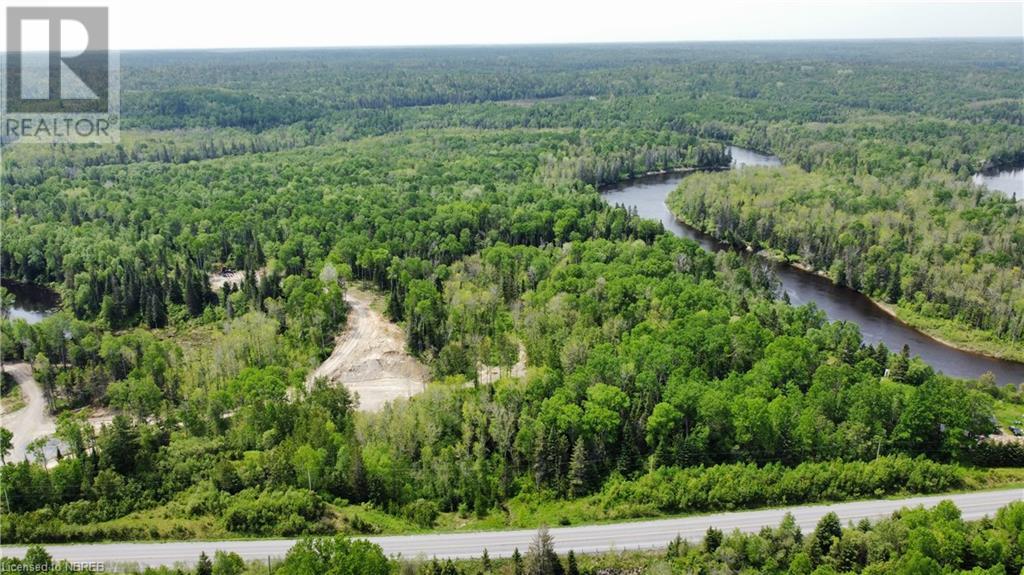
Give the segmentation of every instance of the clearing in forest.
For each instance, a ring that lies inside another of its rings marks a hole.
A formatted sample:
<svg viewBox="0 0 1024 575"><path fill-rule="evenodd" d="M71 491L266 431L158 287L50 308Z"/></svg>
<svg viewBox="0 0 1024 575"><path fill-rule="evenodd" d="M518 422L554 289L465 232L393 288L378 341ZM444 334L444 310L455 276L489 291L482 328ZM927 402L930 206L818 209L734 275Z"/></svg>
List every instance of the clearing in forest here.
<svg viewBox="0 0 1024 575"><path fill-rule="evenodd" d="M338 338L333 353L309 376L308 385L321 376L334 383L343 385L350 391L358 394L358 409L365 411L378 411L386 403L397 398L409 397L423 391L429 378L429 369L407 352L405 333L401 328L388 320L372 306L376 298L372 293L349 286L346 291L345 299L350 307L346 328Z"/></svg>

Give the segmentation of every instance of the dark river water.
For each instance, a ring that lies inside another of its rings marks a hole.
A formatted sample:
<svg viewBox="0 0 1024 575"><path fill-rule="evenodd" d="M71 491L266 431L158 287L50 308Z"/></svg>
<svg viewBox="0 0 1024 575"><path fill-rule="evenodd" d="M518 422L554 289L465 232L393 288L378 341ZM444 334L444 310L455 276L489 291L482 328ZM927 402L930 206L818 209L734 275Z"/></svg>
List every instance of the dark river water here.
<svg viewBox="0 0 1024 575"><path fill-rule="evenodd" d="M871 345L882 341L891 350L900 350L905 343L910 347L912 354L920 357L934 368L948 375L964 378L975 378L990 371L1000 384L1024 382L1024 364L996 359L951 348L910 327L887 314L865 296L853 290L833 284L829 279L782 264L776 264L775 271L792 304L799 305L813 302L833 321L847 321L858 324L864 340ZM665 205L666 196L677 186L685 174L669 174L640 178L608 188L602 196L608 203L635 207L640 216L660 221L667 229L679 236L695 240L707 251L731 249L706 235L677 221ZM746 166L780 166L778 158L731 146L734 169Z"/></svg>
<svg viewBox="0 0 1024 575"><path fill-rule="evenodd" d="M57 310L59 303L59 296L47 287L17 282L4 278L1 283L14 297L14 304L8 311L10 319L23 319L31 324L37 323Z"/></svg>
<svg viewBox="0 0 1024 575"><path fill-rule="evenodd" d="M976 184L983 185L992 190L1000 191L1011 197L1015 197L1020 201L1024 201L1024 166L1021 166L1004 170L983 172L974 176L973 179Z"/></svg>

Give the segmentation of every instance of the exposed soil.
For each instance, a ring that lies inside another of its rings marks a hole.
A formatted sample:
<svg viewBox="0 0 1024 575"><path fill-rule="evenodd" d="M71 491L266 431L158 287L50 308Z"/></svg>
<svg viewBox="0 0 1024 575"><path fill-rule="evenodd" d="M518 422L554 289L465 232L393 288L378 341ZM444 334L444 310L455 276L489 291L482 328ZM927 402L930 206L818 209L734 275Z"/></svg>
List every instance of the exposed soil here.
<svg viewBox="0 0 1024 575"><path fill-rule="evenodd" d="M236 287L240 287L245 278L245 270L236 270L226 269L219 272L214 272L209 274L209 284L211 289L215 292L219 292L225 284L231 283ZM264 269L260 269L256 271L257 280L264 275Z"/></svg>
<svg viewBox="0 0 1024 575"><path fill-rule="evenodd" d="M521 378L526 376L526 362L527 358L524 346L520 345L518 355L517 361L510 369L505 369L500 366L480 365L478 369L478 382L482 384L490 384L495 382L503 376L508 376L514 378Z"/></svg>
<svg viewBox="0 0 1024 575"><path fill-rule="evenodd" d="M429 378L429 369L407 352L405 335L402 329L389 321L372 306L376 298L372 293L349 286L344 298L350 307L346 329L337 339L333 353L308 377L308 386L315 378L324 377L334 383L343 385L357 395L358 408L363 411L378 411L388 402L398 398L406 398L423 391Z"/></svg>
<svg viewBox="0 0 1024 575"><path fill-rule="evenodd" d="M6 460L10 462L21 462L28 454L28 446L35 440L41 438L49 438L43 450L50 468L57 463L55 457L58 447L66 453L68 448L53 436L56 431L56 420L50 412L42 389L34 377L31 365L25 362L5 364L4 370L13 376L25 401L24 407L13 412L0 415L0 425L10 430L13 434L13 448ZM115 412L105 408L86 410L88 422L97 430L112 421Z"/></svg>
<svg viewBox="0 0 1024 575"><path fill-rule="evenodd" d="M1002 430L1000 433L987 436L987 439L999 443L1024 443L1024 437L1016 436L1011 433Z"/></svg>
<svg viewBox="0 0 1024 575"><path fill-rule="evenodd" d="M6 460L13 462L19 462L24 459L27 451L27 446L35 439L51 435L55 432L55 420L50 414L41 388L34 378L31 365L24 362L5 364L4 368L6 372L12 375L17 383L25 399L26 404L24 408L12 413L3 415L0 424L10 430L13 434L13 449Z"/></svg>

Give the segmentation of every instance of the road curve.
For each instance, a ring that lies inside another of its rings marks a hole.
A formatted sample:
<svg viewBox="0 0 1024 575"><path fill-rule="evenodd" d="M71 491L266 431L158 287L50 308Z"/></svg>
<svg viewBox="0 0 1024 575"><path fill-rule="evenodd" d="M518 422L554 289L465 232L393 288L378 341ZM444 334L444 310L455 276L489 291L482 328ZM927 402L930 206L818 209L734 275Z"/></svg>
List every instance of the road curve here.
<svg viewBox="0 0 1024 575"><path fill-rule="evenodd" d="M25 458L28 445L35 439L52 435L55 431L55 420L50 414L41 388L34 378L31 365L24 362L4 364L4 370L12 375L25 397L26 406L18 411L0 417L0 425L13 432L13 449L7 460L11 462L20 462Z"/></svg>
<svg viewBox="0 0 1024 575"><path fill-rule="evenodd" d="M558 553L655 548L663 547L678 534L688 541L699 541L710 525L726 531L758 532L763 526L777 526L787 512L793 514L799 527L808 534L825 513L835 511L843 522L882 518L903 507L923 505L929 507L948 499L959 507L966 521L993 515L1000 508L1012 502L1024 499L1024 489L1014 489L888 500L875 500L826 505L816 505L725 513L669 519L551 529ZM120 543L47 546L53 558L81 562L105 563L112 568L116 565L134 563L140 566L169 566L194 563L201 552L211 555L218 550L235 552L247 560L264 560L283 556L296 540L268 540L155 543ZM367 538L383 547L386 554L406 557L468 558L481 555L485 548L491 557L508 557L516 547L525 552L535 532L531 530L476 532L374 537ZM0 550L2 556L23 556L24 546L3 546Z"/></svg>

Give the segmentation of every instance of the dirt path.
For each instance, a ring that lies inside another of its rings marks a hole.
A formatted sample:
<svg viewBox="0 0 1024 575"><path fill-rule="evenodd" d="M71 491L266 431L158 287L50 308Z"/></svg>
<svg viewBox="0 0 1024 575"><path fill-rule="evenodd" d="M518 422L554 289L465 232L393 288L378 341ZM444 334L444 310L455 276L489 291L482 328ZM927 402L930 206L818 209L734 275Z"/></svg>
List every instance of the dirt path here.
<svg viewBox="0 0 1024 575"><path fill-rule="evenodd" d="M58 448L67 453L67 446L53 436L56 432L56 421L49 411L41 388L34 378L30 363L19 362L5 365L3 369L14 377L26 402L25 407L14 412L0 416L0 425L13 432L13 450L7 457L8 462L21 462L26 458L28 445L38 438L49 437L44 450L48 468L58 463L55 457ZM106 409L91 409L86 420L97 430L112 421L115 412Z"/></svg>
<svg viewBox="0 0 1024 575"><path fill-rule="evenodd" d="M31 365L27 363L22 362L4 365L5 371L13 376L20 388L27 405L23 408L0 418L0 425L10 430L13 434L13 449L6 461L19 462L25 458L27 445L35 439L55 434L55 420L50 414L41 388L33 377Z"/></svg>
<svg viewBox="0 0 1024 575"><path fill-rule="evenodd" d="M422 391L429 378L429 371L423 364L407 353L405 335L400 327L390 322L371 307L375 296L369 292L350 287L347 291L345 298L350 307L347 328L338 338L332 354L310 375L307 384L319 377L325 377L332 382L341 384L358 395L358 409L365 411L377 411L386 403L397 398L409 397Z"/></svg>

